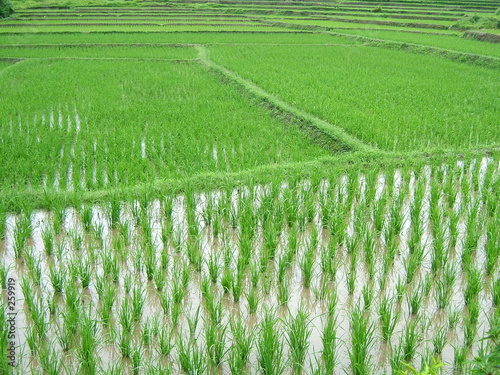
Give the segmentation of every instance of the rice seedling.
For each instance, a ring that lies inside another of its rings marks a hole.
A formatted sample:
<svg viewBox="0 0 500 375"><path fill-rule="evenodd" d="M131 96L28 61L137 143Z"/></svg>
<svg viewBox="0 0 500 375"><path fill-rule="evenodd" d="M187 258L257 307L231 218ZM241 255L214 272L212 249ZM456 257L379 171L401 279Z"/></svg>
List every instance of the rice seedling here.
<svg viewBox="0 0 500 375"><path fill-rule="evenodd" d="M421 306L423 305L423 302L426 295L424 292L424 288L422 284L419 283L417 287L413 289L412 295L408 297L408 302L409 308L411 315L417 315Z"/></svg>
<svg viewBox="0 0 500 375"><path fill-rule="evenodd" d="M402 302L401 301L405 294L406 290L406 284L404 280L402 278L398 277L398 280L396 284L396 300L398 304Z"/></svg>
<svg viewBox="0 0 500 375"><path fill-rule="evenodd" d="M437 279L435 286L435 297L438 308L442 309L446 308L449 304L452 296L453 291L453 287L456 277L456 272L454 269L452 264L448 264L445 268L443 272L442 279Z"/></svg>
<svg viewBox="0 0 500 375"><path fill-rule="evenodd" d="M372 304L372 302L374 298L374 292L373 285L371 284L367 284L363 286L361 294L363 299L364 305L365 310L369 310Z"/></svg>
<svg viewBox="0 0 500 375"><path fill-rule="evenodd" d="M64 268L60 265L58 266L54 264L49 264L49 274L51 283L53 288L55 292L60 293L62 293L67 281L66 278L67 276L65 268Z"/></svg>
<svg viewBox="0 0 500 375"><path fill-rule="evenodd" d="M83 234L76 230L70 230L69 233L69 237L71 238L72 246L74 251L80 251L82 250L83 240Z"/></svg>
<svg viewBox="0 0 500 375"><path fill-rule="evenodd" d="M500 247L499 242L498 223L496 220L492 220L488 223L487 230L487 239L485 245L485 254L486 258L485 267L486 275L492 275L500 257Z"/></svg>
<svg viewBox="0 0 500 375"><path fill-rule="evenodd" d="M40 301L35 301L31 304L29 312L29 316L33 323L39 340L43 340L46 339L46 335L48 330L48 323L46 319L46 308L42 300L38 300Z"/></svg>
<svg viewBox="0 0 500 375"><path fill-rule="evenodd" d="M466 306L468 306L472 303L477 300L479 294L483 287L482 273L480 269L473 267L471 267L468 271L466 276L467 280L467 285L464 291L464 301Z"/></svg>
<svg viewBox="0 0 500 375"><path fill-rule="evenodd" d="M443 226L439 226L439 228L435 231L434 236L432 257L431 266L431 270L433 274L436 274L438 270L441 270L444 266L446 262L446 258L447 250L445 247L445 238L446 234Z"/></svg>
<svg viewBox="0 0 500 375"><path fill-rule="evenodd" d="M185 372L190 375L200 375L205 373L207 361L205 356L203 352L199 349L194 341L190 340L186 343L180 336L177 341L178 352L179 362L181 369Z"/></svg>
<svg viewBox="0 0 500 375"><path fill-rule="evenodd" d="M189 335L190 339L196 339L196 334L198 325L200 322L200 306L198 306L198 307L192 316L188 316L186 317L189 331Z"/></svg>
<svg viewBox="0 0 500 375"><path fill-rule="evenodd" d="M470 315L467 315L463 320L463 326L464 344L466 347L471 348L473 344L478 331L478 328L476 323L473 318L472 319Z"/></svg>
<svg viewBox="0 0 500 375"><path fill-rule="evenodd" d="M38 355L42 345L44 344L44 340L40 346L40 344L36 329L34 325L28 325L26 329L25 335L25 339L29 349L32 356L36 356Z"/></svg>
<svg viewBox="0 0 500 375"><path fill-rule="evenodd" d="M226 267L223 272L221 280L221 283L224 293L229 293L233 284L233 274L230 269Z"/></svg>
<svg viewBox="0 0 500 375"><path fill-rule="evenodd" d="M80 326L80 345L77 350L77 354L82 372L89 374L96 374L98 364L97 361L98 357L96 357L95 353L98 347L97 329L97 325L87 313L83 313L83 319Z"/></svg>
<svg viewBox="0 0 500 375"><path fill-rule="evenodd" d="M365 237L364 246L364 258L369 280L372 281L374 280L375 272L375 257L377 253L377 249L373 238L367 230Z"/></svg>
<svg viewBox="0 0 500 375"><path fill-rule="evenodd" d="M413 200L411 207L410 214L411 221L415 230L420 224L420 218L423 204L425 195L425 182L423 179L419 179L415 182L415 186Z"/></svg>
<svg viewBox="0 0 500 375"><path fill-rule="evenodd" d="M452 310L450 309L447 314L448 318L448 326L450 330L451 330L455 329L457 325L460 320L462 313L460 310Z"/></svg>
<svg viewBox="0 0 500 375"><path fill-rule="evenodd" d="M440 279L439 279L435 281L435 294L434 294L437 306L441 309L445 309L449 304L452 296L452 290L446 286L444 281Z"/></svg>
<svg viewBox="0 0 500 375"><path fill-rule="evenodd" d="M286 330L286 339L290 349L290 356L292 371L295 374L301 374L304 370L304 363L309 345L309 339L311 335L311 330L309 327L308 314L300 307L295 317L291 317L285 322Z"/></svg>
<svg viewBox="0 0 500 375"><path fill-rule="evenodd" d="M405 265L406 271L406 283L410 285L413 281L418 270L422 264L424 252L424 247L418 246L408 257Z"/></svg>
<svg viewBox="0 0 500 375"><path fill-rule="evenodd" d="M280 374L284 372L283 351L283 345L281 339L281 329L277 326L277 322L275 317L271 311L267 310L264 315L263 319L260 324L258 337L257 338L257 361L261 371L266 374Z"/></svg>
<svg viewBox="0 0 500 375"><path fill-rule="evenodd" d="M61 232L66 215L66 211L65 209L61 207L57 207L53 212L53 230L55 234L61 233Z"/></svg>
<svg viewBox="0 0 500 375"><path fill-rule="evenodd" d="M187 255L190 262L193 266L194 268L197 272L201 272L202 265L203 263L202 252L200 249L200 244L197 239L193 239L187 242Z"/></svg>
<svg viewBox="0 0 500 375"><path fill-rule="evenodd" d="M387 197L384 194L375 204L373 210L373 224L376 232L379 237L382 233L384 227L386 216Z"/></svg>
<svg viewBox="0 0 500 375"><path fill-rule="evenodd" d="M392 346L391 344L391 355L389 359L390 366L391 368L391 372L394 374L405 373L406 370L404 364L404 354L403 350L402 341L400 341L397 346Z"/></svg>
<svg viewBox="0 0 500 375"><path fill-rule="evenodd" d="M3 290L7 289L7 281L9 269L10 267L8 268L3 261L1 262L0 263L0 284ZM33 282L37 285L39 284L40 277L33 277L33 271L29 268L30 275ZM33 267L35 262L34 263L33 256L28 255L27 258L27 262L28 264L31 259L32 265ZM38 279L38 284L34 281ZM35 280L32 279L35 278Z"/></svg>
<svg viewBox="0 0 500 375"><path fill-rule="evenodd" d="M166 280L166 276L164 270L162 269L156 269L153 275L153 280L157 290L159 291L157 292L162 292L165 287Z"/></svg>
<svg viewBox="0 0 500 375"><path fill-rule="evenodd" d="M419 317L411 320L407 325L404 331L402 339L402 344L403 356L404 360L408 362L412 360L415 356L417 348L421 339L421 333L418 326L421 322Z"/></svg>
<svg viewBox="0 0 500 375"><path fill-rule="evenodd" d="M315 249L311 243L306 249L303 256L300 266L302 273L303 283L305 288L309 288L312 280L314 263L315 257Z"/></svg>
<svg viewBox="0 0 500 375"><path fill-rule="evenodd" d="M447 341L448 327L446 326L441 326L435 330L434 336L432 340L434 354L441 355L445 346L446 345L448 340Z"/></svg>
<svg viewBox="0 0 500 375"><path fill-rule="evenodd" d="M139 347L134 349L132 353L131 360L132 373L135 375L142 373L141 371L143 368L142 362L143 355L142 348Z"/></svg>
<svg viewBox="0 0 500 375"><path fill-rule="evenodd" d="M109 365L105 372L103 372L104 374L109 375L118 375L123 373L123 371L124 371L122 362L119 360L118 360L114 362L109 364Z"/></svg>
<svg viewBox="0 0 500 375"><path fill-rule="evenodd" d="M81 207L81 216L80 214L82 225L83 223L83 228L85 232L89 232L91 230L92 226L92 206L88 205L85 205Z"/></svg>
<svg viewBox="0 0 500 375"><path fill-rule="evenodd" d="M227 351L225 347L227 325L217 324L211 323L205 323L204 327L205 329L205 340L207 351L208 360L212 369L215 371L221 365L223 361Z"/></svg>
<svg viewBox="0 0 500 375"><path fill-rule="evenodd" d="M290 286L288 282L289 281L284 280L282 283L278 283L278 304L281 306L287 306L290 300L291 296Z"/></svg>
<svg viewBox="0 0 500 375"><path fill-rule="evenodd" d="M104 273L113 283L118 283L119 279L120 268L118 260L116 256L110 251L104 251L102 254L102 265ZM139 269L140 271L140 266Z"/></svg>
<svg viewBox="0 0 500 375"><path fill-rule="evenodd" d="M347 290L350 296L351 295L352 296L353 295L356 283L356 269L355 267L351 267L347 275Z"/></svg>
<svg viewBox="0 0 500 375"><path fill-rule="evenodd" d="M124 298L121 304L120 309L118 315L118 319L121 326L123 334L131 335L134 322L134 312L130 302L129 303L129 298Z"/></svg>
<svg viewBox="0 0 500 375"><path fill-rule="evenodd" d="M47 256L51 256L53 254L55 245L54 242L54 233L51 228L45 228L42 232L42 239L44 246L44 250Z"/></svg>
<svg viewBox="0 0 500 375"><path fill-rule="evenodd" d="M92 270L89 263L87 262L83 259L81 259L78 268L78 274L81 284L83 288L88 288L90 284L92 276Z"/></svg>
<svg viewBox="0 0 500 375"><path fill-rule="evenodd" d="M130 358L132 351L132 334L129 332L122 330L119 336L118 345L119 351L123 358Z"/></svg>
<svg viewBox="0 0 500 375"><path fill-rule="evenodd" d="M207 266L210 277L212 283L216 283L218 279L219 275L220 263L220 253L216 252L211 252L210 255L209 259L207 262Z"/></svg>
<svg viewBox="0 0 500 375"><path fill-rule="evenodd" d="M352 373L356 375L361 374L367 374L371 373L372 367L370 351L374 343L375 338L374 334L375 330L375 325L366 318L363 311L358 305L351 310L350 320L351 342L351 346L348 350Z"/></svg>
<svg viewBox="0 0 500 375"><path fill-rule="evenodd" d="M467 355L469 348L468 346L464 344L465 345L459 346L455 346L454 349L454 355L453 370L458 373L462 372L466 369Z"/></svg>
<svg viewBox="0 0 500 375"><path fill-rule="evenodd" d="M143 251L143 260L144 270L145 270L148 281L152 281L154 278L154 276L157 271L157 263L155 250L152 244L153 243L146 242L148 243L144 244Z"/></svg>
<svg viewBox="0 0 500 375"><path fill-rule="evenodd" d="M45 345L40 348L38 358L40 362L40 366L41 366L45 374L50 375L56 375L61 374L62 364L58 355L52 344L48 343L50 344Z"/></svg>
<svg viewBox="0 0 500 375"><path fill-rule="evenodd" d="M158 337L157 346L157 350L160 355L164 357L168 357L172 350L174 346L174 342L173 344L172 339L173 334L172 330L169 331L166 326L163 326L160 330Z"/></svg>
<svg viewBox="0 0 500 375"><path fill-rule="evenodd" d="M390 210L390 217L388 226L390 235L386 236L386 238L391 238L395 234L399 234L403 227L404 222L404 218L402 212L401 213L402 202L397 199L394 200Z"/></svg>
<svg viewBox="0 0 500 375"><path fill-rule="evenodd" d="M382 338L384 342L389 342L391 338L395 328L400 315L399 311L394 312L394 299L385 296L380 300L379 310L380 326L381 330Z"/></svg>
<svg viewBox="0 0 500 375"><path fill-rule="evenodd" d="M326 323L324 325L322 334L321 338L323 346L322 357L324 368L327 373L333 373L334 370L337 363L337 318L333 314L329 314L326 319Z"/></svg>
<svg viewBox="0 0 500 375"><path fill-rule="evenodd" d="M35 258L34 251L27 251L25 257L26 261L26 265L28 269L29 276L31 280L35 286L40 286L41 282L42 275L41 260L40 258ZM2 288L6 290L6 285L8 269L6 268L4 264L0 264L0 277Z"/></svg>
<svg viewBox="0 0 500 375"><path fill-rule="evenodd" d="M244 367L249 359L254 340L255 332L253 329L249 329L240 314L238 317L230 321L230 329L232 337L232 343L231 347L237 355L238 359L238 363Z"/></svg>
<svg viewBox="0 0 500 375"><path fill-rule="evenodd" d="M468 310L468 317L467 321L472 325L476 325L478 322L480 309L480 305L478 301L474 301L474 302L470 304L467 306Z"/></svg>
<svg viewBox="0 0 500 375"><path fill-rule="evenodd" d="M72 327L67 319L63 318L63 324L58 326L57 331L57 339L62 350L66 352L70 350L74 341L74 334L76 330Z"/></svg>
<svg viewBox="0 0 500 375"><path fill-rule="evenodd" d="M18 219L17 225L14 229L13 237L14 239L13 248L15 257L18 259L22 258L27 241L31 233L31 222L30 215L25 213L21 215Z"/></svg>
<svg viewBox="0 0 500 375"><path fill-rule="evenodd" d="M0 370L4 373L9 375L13 372L12 369L13 366L8 366L11 362L9 350L10 343L9 336L9 329L6 324L2 324L0 328L0 347L4 354L4 358L0 358ZM6 318L6 310L3 304L0 308L0 316L5 322ZM15 358L15 353L14 356Z"/></svg>
<svg viewBox="0 0 500 375"><path fill-rule="evenodd" d="M145 294L143 289L138 285L136 285L132 292L131 298L132 302L132 312L133 320L137 322L141 319L145 302Z"/></svg>
<svg viewBox="0 0 500 375"><path fill-rule="evenodd" d="M499 277L493 281L492 285L492 289L491 293L492 295L493 305L498 308L500 305L500 277Z"/></svg>

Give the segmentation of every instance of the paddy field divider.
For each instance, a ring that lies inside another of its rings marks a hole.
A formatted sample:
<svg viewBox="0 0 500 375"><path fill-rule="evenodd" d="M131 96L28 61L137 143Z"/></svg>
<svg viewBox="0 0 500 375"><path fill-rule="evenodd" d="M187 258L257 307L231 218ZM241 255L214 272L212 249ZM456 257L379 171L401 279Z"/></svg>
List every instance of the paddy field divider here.
<svg viewBox="0 0 500 375"><path fill-rule="evenodd" d="M235 73L216 63L209 58L209 52L206 47L201 45L195 47L198 51L198 60L201 65L222 75L226 78L240 85L247 92L261 101L279 110L313 126L319 131L327 135L341 143L345 146L345 151L356 151L372 153L383 153L383 151L362 142L349 134L341 128L305 112L289 104Z"/></svg>

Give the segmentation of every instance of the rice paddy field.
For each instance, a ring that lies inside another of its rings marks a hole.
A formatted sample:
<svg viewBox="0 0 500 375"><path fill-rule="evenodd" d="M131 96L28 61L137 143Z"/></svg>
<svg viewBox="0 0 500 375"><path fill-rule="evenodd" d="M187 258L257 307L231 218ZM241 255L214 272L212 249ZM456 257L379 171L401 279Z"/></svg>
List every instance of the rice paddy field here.
<svg viewBox="0 0 500 375"><path fill-rule="evenodd" d="M500 28L499 3L493 0L368 2L185 1L13 0L14 15L0 20L0 289L0 374L499 374L500 310Z"/></svg>

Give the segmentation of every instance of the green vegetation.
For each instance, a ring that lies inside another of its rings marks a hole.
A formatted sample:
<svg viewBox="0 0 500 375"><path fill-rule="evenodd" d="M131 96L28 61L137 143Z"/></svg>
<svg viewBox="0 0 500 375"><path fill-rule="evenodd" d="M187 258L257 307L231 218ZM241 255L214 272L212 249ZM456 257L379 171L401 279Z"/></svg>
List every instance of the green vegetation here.
<svg viewBox="0 0 500 375"><path fill-rule="evenodd" d="M491 0L315 3L308 2L242 1L199 2L103 0L14 0L15 15L0 21L0 281L3 292L0 307L0 351L14 355L0 358L0 373L95 374L334 374L489 374L498 371L498 320L500 310L499 215L500 172L499 85L500 57L492 24L498 4ZM8 313L17 312L14 349L9 341L12 329Z"/></svg>
<svg viewBox="0 0 500 375"><path fill-rule="evenodd" d="M463 30L478 29L500 29L500 17L486 17L476 14L471 15L466 16L458 22L452 25L452 28L457 29Z"/></svg>
<svg viewBox="0 0 500 375"><path fill-rule="evenodd" d="M342 30L341 33L384 40L403 42L435 47L456 51L481 55L500 57L500 52L497 45L490 43L479 43L476 41L462 38L461 35L434 35L430 34L392 31L368 30Z"/></svg>
<svg viewBox="0 0 500 375"><path fill-rule="evenodd" d="M194 49L189 47L164 45L137 46L121 45L109 45L105 46L101 45L96 46L88 45L54 45L53 48L32 46L25 47L13 46L3 46L0 50L0 57L11 58L88 58L95 59L118 58L147 59L170 59L174 60L193 59L197 56Z"/></svg>
<svg viewBox="0 0 500 375"><path fill-rule="evenodd" d="M15 86L10 95L2 98L2 105L7 108L2 127L2 185L18 189L35 188L77 189L90 190L102 188L108 185L118 187L159 178L177 178L210 171L236 171L265 164L300 161L327 155L325 151L303 139L295 128L286 128L270 117L263 108L251 107L244 97L230 86L224 86L193 63L181 63L144 61L52 60L32 61L3 75L3 87ZM22 99L42 90L44 94L27 103ZM7 172L12 168L18 171L14 175ZM164 54L167 48L156 49ZM62 80L67 84L63 87L58 83ZM35 146L36 152L26 152ZM183 49L176 49L182 57Z"/></svg>
<svg viewBox="0 0 500 375"><path fill-rule="evenodd" d="M10 1L8 0L0 0L0 19L3 18L11 16L14 11L14 9Z"/></svg>
<svg viewBox="0 0 500 375"><path fill-rule="evenodd" d="M470 66L405 52L361 47L281 46L271 49L259 46L212 46L210 50L212 59L288 102L295 103L312 114L344 129L365 142L389 151L462 147L474 147L496 143L500 140L496 125L498 101L493 93L500 90L498 70ZM286 61L286 66L280 66L280 61Z"/></svg>

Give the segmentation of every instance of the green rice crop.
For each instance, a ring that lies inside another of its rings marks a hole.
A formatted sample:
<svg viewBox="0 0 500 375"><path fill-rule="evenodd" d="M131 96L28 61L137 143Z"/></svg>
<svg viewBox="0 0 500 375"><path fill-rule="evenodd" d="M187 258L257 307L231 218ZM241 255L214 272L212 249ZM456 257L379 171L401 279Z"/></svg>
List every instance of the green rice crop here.
<svg viewBox="0 0 500 375"><path fill-rule="evenodd" d="M442 356L445 372L471 370L467 359L485 353L481 338L498 314L500 301L497 245L499 152L496 116L497 69L474 66L471 59L495 60L488 43L483 56L452 62L431 54L430 46L475 52L481 42L458 39L456 31L438 30L451 35L413 34L423 44L403 51L400 45L385 43L364 45L351 34L338 35L314 27L378 27L387 31L395 26L351 24L329 20L389 21L441 25L460 15L443 1L430 4L336 4L250 3L240 4L152 3L113 7L28 10L1 24L0 61L2 119L0 123L0 278L6 299L16 293L18 373L158 374L181 373L350 374L397 373L435 367L434 356ZM5 323L0 329L0 347L5 348ZM282 19L292 25L288 28L270 26Z"/></svg>
<svg viewBox="0 0 500 375"><path fill-rule="evenodd" d="M489 56L500 57L500 53L494 44L485 43L480 41L471 40L462 38L456 35L435 35L422 33L418 33L395 31L367 30L349 30L343 29L340 33L385 40L413 43L469 53Z"/></svg>
<svg viewBox="0 0 500 375"><path fill-rule="evenodd" d="M41 44L49 44L53 45L62 44L105 43L179 43L202 44L225 43L252 44L328 44L356 44L357 42L346 39L323 34L311 33L298 33L291 31L285 32L259 33L233 33L199 32L153 33L136 32L108 33L83 34L79 33L49 34L29 33L31 34L15 34L3 35L2 41L2 45L17 45L28 44L32 45ZM11 63L0 61L1 66L9 66Z"/></svg>
<svg viewBox="0 0 500 375"><path fill-rule="evenodd" d="M271 49L258 46L211 46L211 58L286 101L295 103L299 107L346 130L367 143L388 150L402 150L457 147L461 148L497 142L498 133L495 129L493 110L497 102L493 93L497 91L498 71L490 69L468 66L462 64L404 52L358 47L331 47L309 46L293 47L281 46ZM274 70L268 67L277 66L284 59L288 62L285 68ZM459 82L455 81L456 73L465 78ZM453 103L464 103L459 109ZM418 102L411 99L418 97Z"/></svg>
<svg viewBox="0 0 500 375"><path fill-rule="evenodd" d="M194 59L196 56L195 49L187 47L175 47L167 45L140 46L120 45L103 46L89 45L55 45L50 47L45 46L43 47L31 46L27 47L17 46L3 46L0 49L0 56L11 58L90 58L94 59L99 58L126 58L161 59Z"/></svg>
<svg viewBox="0 0 500 375"><path fill-rule="evenodd" d="M309 338L311 334L311 331L308 327L309 324L308 319L308 313L301 309L297 312L296 316L291 318L287 323L287 341L291 352L290 356L292 361L291 367L294 374L302 374L309 344Z"/></svg>
<svg viewBox="0 0 500 375"><path fill-rule="evenodd" d="M26 259L26 276L21 286L34 334L27 332L26 343L36 356L47 362L45 349L33 349L39 340L54 334L59 350L90 372L104 364L96 357L112 349L123 359L122 365L134 373L147 366L159 366L156 355L180 370L196 372L228 368L231 373L253 371L308 373L320 368L351 373L370 373L380 362L394 367L417 358L420 346L427 342L436 353L448 350L448 330L460 327L471 350L479 340L485 316L480 313L478 300L470 296L481 295L495 303L499 282L492 282L491 293L482 283L484 270L478 264L462 272L456 268L459 258L455 255L434 272L430 272L429 256L415 243L424 234L414 228L407 232L398 224L392 224L394 237L381 239L371 225L374 194L353 171L347 189L352 197L351 204L335 196L344 180L335 173L327 178L331 196L320 199L319 181L299 181L284 188L278 179L264 187L257 184L246 187L248 193L187 191L190 198L168 198L149 202L143 196L136 203L122 202L93 207L87 231L81 221L86 210L60 210L58 214L47 213L48 223L25 225L39 242L37 246L28 246L22 257ZM398 213L397 223L406 221L410 191L407 172L402 171L403 180L398 193L392 188L385 193L388 213ZM313 222L309 224L308 201L324 204L333 199L331 215L341 213L345 235L337 236L320 222L321 205L315 205ZM270 223L285 212L279 206L295 194L304 225L302 229L295 220L289 228L285 219ZM59 234L52 237L55 257L44 252L42 228L53 230L53 220L61 221ZM386 256L392 259L387 266L388 283L378 291L375 282L379 276L379 259ZM403 268L412 257L421 266L408 286ZM302 277L304 261L314 264L310 287L306 289ZM169 218L172 222L167 241L160 240L163 223ZM199 228L195 235L188 235L187 209L193 210L191 224ZM406 255L399 238L403 232L409 234L410 254ZM468 303L466 310L456 306L454 297L463 292ZM237 226L230 226L231 217L222 213L234 204ZM385 177L389 185L397 184L399 177L389 176L395 171L390 168ZM14 226L37 216L26 210ZM37 261L48 277L39 277L33 263ZM122 223L131 237L129 244L123 243ZM438 332L430 332L431 321L439 317ZM427 172L419 168L414 177L422 182ZM47 287L56 291L55 298L39 292ZM446 227L451 210L439 212ZM427 213L413 219L422 228ZM368 266L374 262L374 280L370 282ZM443 178L431 165L431 179ZM349 321L349 331L342 337L342 323ZM220 222L218 238L214 236L213 227L216 221ZM312 335L318 335L322 345L318 351ZM377 350L385 347L388 353L378 358ZM490 216L484 216L485 226L491 228ZM8 229L8 242L14 237L13 227ZM466 168L475 174L474 163L467 163ZM18 272L18 266L9 262L5 265ZM440 307L438 313L429 308L429 303ZM183 212L184 224L178 223L179 212ZM358 207L358 202L368 202L367 208ZM98 237L93 234L97 223L100 228ZM456 289L463 278L464 291ZM391 296L389 287L396 289L397 296ZM362 197L362 191L372 194L372 198ZM375 184L375 179L367 178L366 183ZM226 197L238 197L236 204ZM167 259L161 267L161 253ZM427 200L424 196L421 206L425 208ZM152 277L150 287L143 286ZM407 320L407 328L398 329ZM409 307L401 306L403 298ZM65 258L69 267L63 268Z"/></svg>
<svg viewBox="0 0 500 375"><path fill-rule="evenodd" d="M351 348L349 351L349 356L351 363L351 370L354 375L371 374L370 351L374 343L374 334L375 328L374 323L365 318L362 310L358 308L353 309L351 313Z"/></svg>
<svg viewBox="0 0 500 375"><path fill-rule="evenodd" d="M98 25L50 26L46 25L40 26L14 26L6 28L0 28L0 34L3 35L13 33L64 33L87 32L101 33L114 32L206 32L265 32L286 31L286 28L274 26L268 26L264 24L251 23L241 23L241 25L229 23L217 25L207 24L208 25L198 24L162 25L155 26L151 25L135 26L120 26L108 25L96 26Z"/></svg>
<svg viewBox="0 0 500 375"><path fill-rule="evenodd" d="M117 186L142 182L152 178L179 177L197 172L222 170L229 171L270 163L297 161L326 154L323 150L302 138L297 130L283 127L259 108L252 109L233 88L221 86L216 80L192 65L149 62L127 62L54 61L33 63L33 69L28 69L26 78L21 78L20 72L5 76L4 84L15 80L17 89L8 97L2 97L4 104L12 111L6 115L2 133L4 169L17 164L18 174L0 173L4 177L2 183L22 187L27 183L36 186L59 184L59 188L90 189L101 188L109 184ZM17 97L28 95L26 90L39 90L43 86L45 95L33 101L14 104ZM11 117L19 110L33 115L22 120ZM35 152L22 155L5 150L25 150L35 145ZM135 69L148 69L138 78ZM143 134L138 140L130 134L137 131ZM68 83L63 89L57 84L61 79ZM76 100L76 86L82 95ZM144 90L144 96L137 97L138 90ZM234 140L249 138L251 143ZM112 63L114 74L107 74ZM29 80L29 86L22 84L23 79ZM108 124L104 133L100 124ZM73 166L73 176L66 174ZM73 147L65 143L72 139ZM74 76L73 71L85 72ZM79 182L75 172L80 171ZM15 122L19 123L14 127L9 126ZM205 135L200 139L201 130Z"/></svg>

